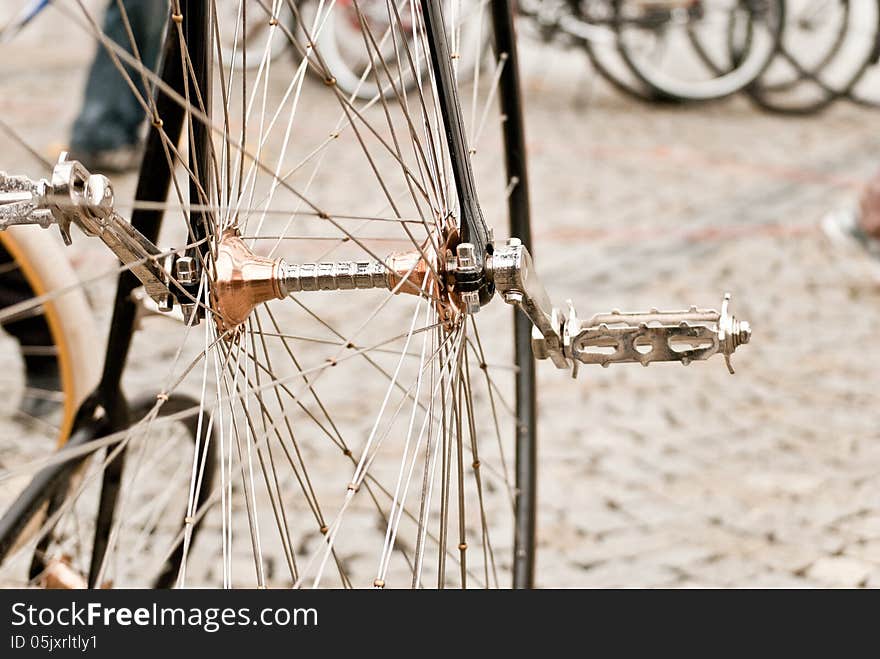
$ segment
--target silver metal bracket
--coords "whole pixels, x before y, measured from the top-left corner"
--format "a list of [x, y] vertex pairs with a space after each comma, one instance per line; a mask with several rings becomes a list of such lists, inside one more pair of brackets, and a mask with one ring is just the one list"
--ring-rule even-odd
[[67, 160], [67, 153], [62, 153], [53, 170], [51, 180], [34, 181], [23, 176], [10, 176], [0, 172], [0, 231], [16, 225], [38, 225], [45, 228], [53, 224], [57, 225], [66, 244], [71, 245], [70, 224], [76, 224], [86, 235], [99, 237], [143, 284], [147, 294], [163, 308], [169, 307], [169, 274], [160, 262], [162, 252], [115, 211], [112, 187], [109, 180], [103, 175], [90, 173], [80, 162]]
[[512, 238], [503, 246], [497, 246], [488, 266], [496, 288], [505, 301], [520, 308], [533, 323], [532, 348], [536, 359], [549, 359], [559, 368], [570, 368], [575, 378], [580, 363], [606, 366], [616, 363], [639, 363], [646, 366], [654, 362], [679, 362], [686, 365], [693, 361], [704, 360], [718, 353], [723, 354], [730, 373], [734, 372], [730, 358], [737, 347], [750, 341], [751, 330], [747, 322], [737, 320], [729, 311], [730, 294], [725, 294], [720, 311], [693, 307], [684, 311], [621, 312], [617, 310], [594, 315], [586, 322], [579, 320], [570, 300], [566, 314], [553, 306], [545, 289], [535, 273], [530, 254], [517, 238]]

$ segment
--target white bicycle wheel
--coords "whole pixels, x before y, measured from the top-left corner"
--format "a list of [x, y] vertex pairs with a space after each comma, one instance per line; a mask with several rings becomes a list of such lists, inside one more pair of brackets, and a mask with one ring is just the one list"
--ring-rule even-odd
[[[101, 364], [95, 352], [95, 340], [98, 335], [91, 309], [82, 289], [76, 287], [78, 279], [58, 238], [36, 227], [14, 227], [0, 235], [0, 242], [13, 259], [15, 269], [23, 274], [35, 297], [47, 299], [29, 311], [26, 302], [21, 314], [10, 308], [0, 309], [7, 321], [36, 312], [45, 318], [52, 338], [52, 346], [45, 346], [46, 352], [56, 356], [60, 378], [62, 403], [57, 428], [57, 444], [63, 444], [66, 440], [77, 408], [97, 383]], [[9, 344], [2, 352], [6, 359], [0, 367], [7, 385], [0, 393], [0, 399], [12, 410], [23, 394], [21, 390], [23, 375], [19, 361], [19, 350], [10, 336], [3, 340]], [[8, 410], [0, 416], [12, 416]], [[8, 265], [2, 275], [9, 274]]]
[[[784, 22], [785, 6], [782, 0], [704, 0], [688, 1], [620, 0], [617, 4], [618, 50], [636, 76], [659, 94], [676, 100], [705, 101], [723, 98], [743, 89], [757, 78], [767, 67], [776, 53]], [[742, 36], [733, 39], [746, 45], [740, 59], [733, 60], [728, 47], [731, 29]]]
[[[313, 0], [303, 4], [301, 11], [303, 24], [316, 34], [316, 45], [326, 67], [346, 94], [362, 100], [369, 100], [379, 92], [381, 86], [385, 95], [394, 95], [394, 90], [388, 85], [379, 85], [370, 63], [370, 55], [363, 42], [364, 38], [359, 13], [378, 41], [378, 48], [386, 65], [394, 71], [402, 70], [401, 85], [410, 89], [415, 83], [414, 75], [408, 68], [401, 45], [406, 41], [412, 50], [414, 20], [419, 20], [420, 9], [418, 3], [403, 4], [403, 11], [399, 11], [400, 27], [389, 18], [385, 0], [364, 0], [356, 5], [350, 0], [336, 0], [337, 7], [335, 11], [324, 14], [320, 31], [316, 20], [319, 3]], [[445, 3], [451, 39], [450, 48], [460, 76], [470, 76], [477, 63], [478, 54], [487, 52], [488, 19], [484, 17], [485, 0], [452, 0]]]
[[[22, 462], [47, 456], [68, 440], [77, 409], [98, 383], [101, 363], [95, 350], [97, 331], [91, 309], [82, 289], [75, 286], [78, 280], [57, 237], [36, 227], [14, 227], [0, 234], [0, 244], [12, 260], [4, 264], [0, 276], [0, 286], [8, 286], [10, 275], [21, 275], [36, 303], [26, 300], [0, 309], [0, 321], [5, 325], [24, 319], [43, 319], [48, 329], [49, 346], [19, 346], [15, 338], [0, 331], [0, 444], [3, 453], [2, 468], [9, 470]], [[23, 351], [38, 351], [38, 355], [55, 357], [61, 391], [27, 391]], [[24, 417], [18, 408], [24, 395], [57, 401], [59, 411], [38, 418]], [[27, 473], [0, 482], [0, 509], [4, 509], [27, 482]], [[18, 543], [26, 542], [37, 532], [45, 516], [41, 514], [21, 533]]]
[[[267, 50], [272, 58], [277, 58], [289, 49], [289, 45], [281, 30], [270, 24], [258, 0], [224, 0], [217, 3], [218, 15], [218, 24], [224, 27], [220, 35], [222, 52], [224, 60], [232, 63], [236, 69], [245, 69], [252, 71], [260, 67], [264, 54]], [[292, 14], [287, 8], [281, 8], [278, 21], [292, 27]], [[243, 12], [248, 12], [253, 18], [248, 24], [248, 29], [244, 30], [236, 19]]]

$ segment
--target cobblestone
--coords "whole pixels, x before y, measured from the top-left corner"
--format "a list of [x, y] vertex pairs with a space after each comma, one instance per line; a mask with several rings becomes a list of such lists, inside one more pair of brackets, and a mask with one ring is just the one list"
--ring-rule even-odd
[[807, 576], [826, 584], [835, 586], [852, 587], [865, 585], [869, 576], [873, 571], [871, 565], [863, 561], [846, 557], [826, 556], [816, 561], [807, 572]]
[[728, 555], [714, 555], [708, 559], [698, 562], [694, 561], [682, 567], [682, 572], [690, 579], [711, 584], [715, 587], [725, 587], [740, 584], [750, 584], [755, 577], [762, 574], [765, 570], [760, 564], [755, 561]]

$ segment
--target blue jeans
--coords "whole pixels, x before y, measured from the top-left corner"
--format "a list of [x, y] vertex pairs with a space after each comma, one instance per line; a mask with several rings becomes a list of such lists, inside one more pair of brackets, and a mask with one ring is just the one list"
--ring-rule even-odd
[[[81, 110], [72, 127], [71, 146], [74, 151], [93, 152], [135, 145], [140, 141], [140, 130], [145, 118], [145, 112], [103, 45], [99, 43], [89, 74]], [[162, 0], [122, 0], [142, 62], [152, 70], [156, 67], [169, 17], [168, 3]], [[116, 1], [110, 0], [105, 15], [103, 29], [106, 37], [122, 46], [131, 54], [132, 49], [123, 18]], [[126, 65], [126, 69], [142, 96], [146, 99], [141, 72]]]

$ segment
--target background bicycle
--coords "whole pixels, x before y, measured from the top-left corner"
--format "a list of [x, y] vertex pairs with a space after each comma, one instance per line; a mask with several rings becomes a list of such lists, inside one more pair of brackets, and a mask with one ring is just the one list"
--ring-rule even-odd
[[[870, 83], [863, 81], [880, 56], [880, 13], [874, 0], [790, 0], [786, 2], [725, 2], [709, 0], [693, 2], [660, 2], [593, 0], [577, 3], [546, 0], [523, 0], [518, 7], [545, 41], [585, 50], [594, 69], [617, 89], [644, 101], [687, 101], [714, 100], [745, 90], [760, 108], [775, 112], [809, 114], [841, 99], [871, 104]], [[344, 72], [340, 79], [345, 88], [353, 89], [358, 76], [352, 72], [358, 65], [357, 59], [338, 46], [352, 36], [344, 30], [353, 25], [348, 7], [349, 19], [335, 24], [325, 32], [325, 48], [332, 55], [334, 68]], [[267, 25], [254, 25], [249, 56], [244, 56], [251, 68], [258, 68], [269, 31]], [[274, 56], [291, 56], [293, 49], [275, 32], [270, 48]], [[283, 11], [281, 20], [296, 29], [291, 12]], [[235, 33], [224, 36], [227, 49], [231, 50]], [[373, 11], [381, 21], [382, 11]]]

